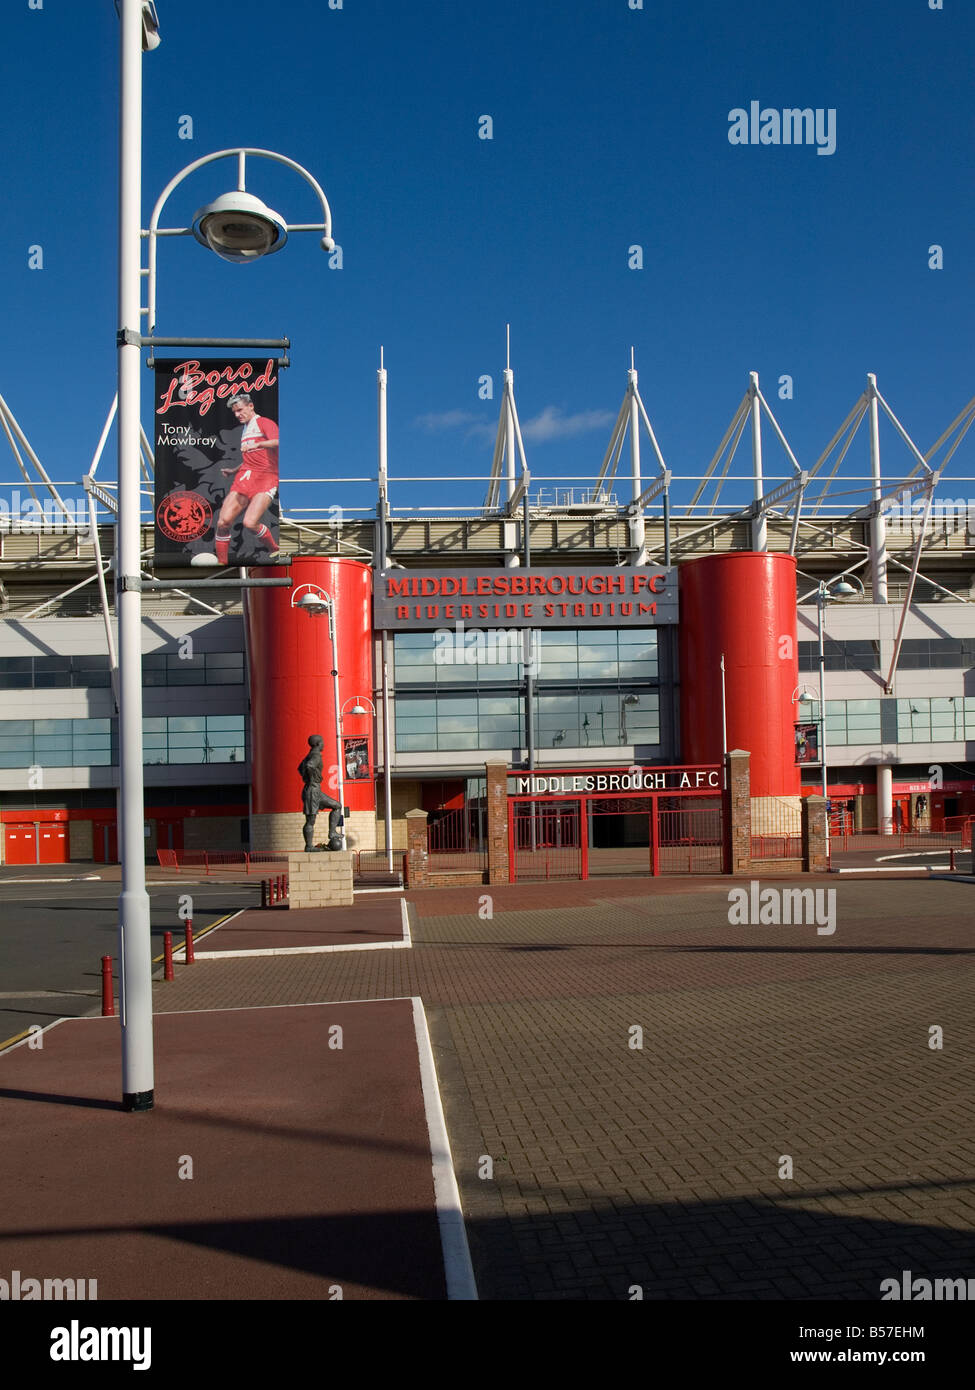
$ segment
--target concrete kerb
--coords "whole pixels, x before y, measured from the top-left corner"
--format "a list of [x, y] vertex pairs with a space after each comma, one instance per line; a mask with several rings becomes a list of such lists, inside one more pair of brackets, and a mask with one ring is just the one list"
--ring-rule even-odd
[[[401, 939], [387, 942], [374, 942], [292, 947], [258, 948], [241, 950], [206, 952], [195, 951], [196, 961], [279, 956], [308, 955], [359, 951], [401, 949], [412, 949], [413, 944], [409, 919], [409, 909], [405, 898], [400, 898], [402, 934]], [[242, 914], [235, 913], [233, 918]]]

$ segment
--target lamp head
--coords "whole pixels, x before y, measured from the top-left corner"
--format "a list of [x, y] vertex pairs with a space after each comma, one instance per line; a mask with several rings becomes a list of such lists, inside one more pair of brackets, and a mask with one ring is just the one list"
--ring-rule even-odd
[[329, 605], [328, 601], [323, 595], [312, 590], [308, 590], [297, 602], [294, 606], [300, 608], [311, 616], [319, 616], [328, 611]]
[[368, 713], [367, 709], [357, 701], [350, 710], [349, 713], [353, 715], [362, 715]]
[[207, 246], [223, 259], [235, 263], [246, 263], [281, 249], [287, 241], [287, 228], [283, 218], [255, 196], [244, 191], [234, 191], [220, 196], [195, 214], [192, 227], [193, 234], [200, 243]]
[[848, 580], [841, 578], [829, 589], [829, 593], [833, 596], [838, 597], [847, 597], [861, 592], [853, 586]]

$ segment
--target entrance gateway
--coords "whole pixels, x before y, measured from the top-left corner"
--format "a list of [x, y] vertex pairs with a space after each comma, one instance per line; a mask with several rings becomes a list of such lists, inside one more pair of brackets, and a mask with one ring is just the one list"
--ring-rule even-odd
[[725, 867], [722, 768], [712, 766], [603, 768], [580, 771], [508, 772], [508, 803], [509, 881], [555, 878], [586, 879], [603, 876], [722, 873]]

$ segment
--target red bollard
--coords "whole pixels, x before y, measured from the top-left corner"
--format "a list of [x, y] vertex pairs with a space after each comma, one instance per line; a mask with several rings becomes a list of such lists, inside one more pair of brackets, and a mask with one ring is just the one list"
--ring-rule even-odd
[[115, 1012], [112, 973], [112, 958], [109, 954], [101, 957], [102, 965], [102, 1017], [114, 1016]]
[[278, 876], [278, 901], [283, 901], [285, 894], [285, 879], [283, 874]]
[[289, 879], [287, 875], [283, 875], [284, 894], [288, 898], [290, 889], [289, 884]]
[[273, 877], [268, 880], [269, 886], [269, 905], [274, 906], [276, 903], [276, 885], [275, 880]]
[[268, 881], [262, 878], [261, 885], [261, 908], [264, 909], [268, 907]]
[[174, 981], [173, 949], [172, 946], [172, 933], [168, 931], [164, 933], [164, 981]]
[[192, 918], [186, 920], [185, 939], [185, 957], [186, 963], [194, 963], [195, 959], [193, 939], [193, 933]]
[[950, 847], [950, 872], [955, 872], [955, 852], [954, 847]]

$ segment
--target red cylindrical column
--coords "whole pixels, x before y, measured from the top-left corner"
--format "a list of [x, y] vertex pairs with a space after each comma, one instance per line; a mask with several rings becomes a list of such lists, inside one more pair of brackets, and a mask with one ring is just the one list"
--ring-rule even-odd
[[801, 776], [795, 761], [795, 706], [792, 702], [798, 683], [795, 557], [782, 554], [735, 552], [689, 560], [679, 568], [680, 622], [681, 739], [683, 760], [688, 764], [718, 763], [722, 756], [722, 715], [721, 654], [725, 657], [725, 688], [728, 750], [741, 749], [751, 753], [751, 795], [755, 797], [798, 796]]
[[[291, 604], [303, 585], [313, 584], [335, 602], [336, 641], [335, 666], [339, 674], [339, 705], [347, 707], [343, 716], [344, 798], [349, 810], [375, 814], [374, 753], [374, 721], [369, 702], [364, 704], [367, 714], [351, 714], [354, 695], [373, 702], [372, 621], [372, 574], [369, 566], [353, 559], [295, 559], [291, 567], [292, 587], [247, 590], [248, 645], [251, 694], [252, 838], [253, 847], [301, 850], [301, 798], [303, 784], [296, 768], [308, 752], [308, 737], [318, 733], [324, 740], [322, 790], [336, 797], [336, 713], [332, 679], [333, 661], [327, 615], [313, 616]], [[351, 740], [367, 740], [369, 777], [358, 780], [350, 776]], [[278, 816], [290, 816], [288, 822], [277, 822]]]
[[174, 970], [173, 955], [172, 934], [171, 930], [164, 933], [164, 981], [174, 981]]

